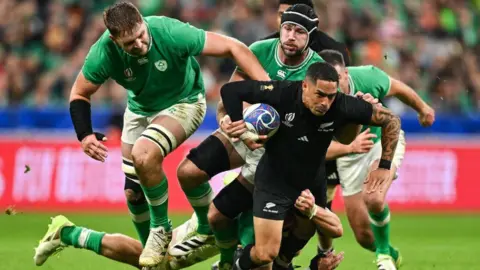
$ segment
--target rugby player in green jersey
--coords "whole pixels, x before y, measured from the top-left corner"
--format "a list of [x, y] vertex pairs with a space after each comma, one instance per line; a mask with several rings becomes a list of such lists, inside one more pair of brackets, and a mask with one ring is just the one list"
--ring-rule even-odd
[[[141, 241], [145, 245], [139, 262], [141, 266], [153, 266], [158, 264], [165, 256], [172, 232], [167, 213], [168, 193], [168, 183], [162, 168], [162, 160], [193, 134], [202, 122], [206, 112], [205, 91], [199, 65], [194, 56], [201, 55], [223, 57], [232, 57], [241, 68], [252, 78], [260, 80], [269, 80], [269, 77], [250, 50], [242, 43], [232, 38], [199, 29], [175, 19], [161, 16], [143, 17], [133, 3], [121, 2], [107, 8], [104, 14], [104, 20], [107, 30], [90, 49], [82, 69], [72, 88], [70, 100], [70, 112], [77, 136], [85, 153], [92, 158], [103, 162], [107, 157], [107, 149], [102, 142], [106, 140], [105, 136], [93, 132], [91, 118], [90, 98], [107, 79], [111, 78], [126, 89], [128, 95], [127, 108], [125, 112], [122, 139], [123, 170], [126, 176], [125, 193], [130, 212]], [[191, 189], [183, 189], [198, 215], [198, 234], [206, 234], [210, 233], [206, 215], [213, 193], [208, 182]], [[98, 245], [101, 241], [100, 234], [95, 241]]]
[[[372, 251], [376, 251], [378, 269], [395, 269], [399, 267], [401, 262], [401, 257], [398, 251], [390, 245], [390, 211], [385, 199], [388, 190], [399, 168], [404, 157], [406, 144], [403, 131], [401, 132], [392, 163], [392, 167], [389, 180], [381, 183], [370, 181], [369, 175], [381, 172], [383, 169], [378, 169], [381, 152], [381, 131], [378, 127], [364, 126], [363, 130], [368, 129], [377, 136], [372, 139], [374, 146], [368, 153], [344, 156], [337, 159], [337, 167], [348, 219], [357, 241], [363, 247]], [[319, 53], [326, 61], [335, 67], [340, 76], [340, 88], [347, 94], [355, 95], [359, 92], [370, 95], [380, 100], [389, 96], [395, 96], [418, 113], [421, 126], [431, 126], [435, 119], [435, 111], [421, 99], [415, 91], [402, 82], [393, 78], [375, 66], [364, 66], [346, 67], [342, 56], [339, 52], [331, 50], [325, 50]]]

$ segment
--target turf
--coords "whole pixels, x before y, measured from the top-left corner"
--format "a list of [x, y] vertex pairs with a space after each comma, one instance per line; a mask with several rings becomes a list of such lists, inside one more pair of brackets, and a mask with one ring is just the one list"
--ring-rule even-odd
[[[392, 231], [392, 240], [395, 246], [399, 247], [404, 257], [404, 269], [446, 269], [450, 270], [463, 269], [479, 269], [480, 258], [478, 254], [480, 237], [480, 214], [448, 215], [433, 214], [425, 215], [418, 214], [414, 215], [398, 214], [393, 216]], [[23, 214], [11, 216], [4, 215], [0, 216], [0, 258], [2, 258], [1, 269], [59, 269], [77, 270], [92, 269], [135, 269], [98, 256], [91, 252], [72, 248], [68, 248], [49, 260], [45, 265], [39, 268], [33, 264], [33, 248], [46, 231], [50, 215], [44, 214]], [[363, 250], [356, 243], [344, 217], [342, 217], [345, 232], [343, 237], [335, 242], [336, 249], [345, 251], [345, 260], [338, 269], [375, 269], [373, 254]], [[127, 215], [97, 214], [88, 215], [84, 214], [66, 214], [76, 224], [99, 230], [124, 233], [135, 237], [135, 232]], [[315, 241], [311, 241], [308, 246], [296, 260], [296, 264], [305, 267], [315, 252]], [[216, 258], [194, 266], [188, 269], [210, 269], [210, 265], [217, 259]], [[175, 215], [171, 217], [175, 226], [180, 224], [189, 216]]]

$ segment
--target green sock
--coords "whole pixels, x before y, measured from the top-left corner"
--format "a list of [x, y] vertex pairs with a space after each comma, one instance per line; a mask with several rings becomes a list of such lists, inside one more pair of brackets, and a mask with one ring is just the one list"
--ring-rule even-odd
[[196, 188], [188, 190], [184, 190], [187, 197], [196, 214], [198, 220], [198, 224], [197, 233], [206, 235], [212, 234], [208, 221], [208, 212], [210, 204], [214, 198], [214, 194], [209, 183], [208, 182], [202, 184]]
[[149, 206], [150, 212], [150, 227], [153, 228], [164, 227], [167, 231], [171, 231], [171, 226], [168, 220], [168, 182], [166, 176], [159, 184], [153, 187], [148, 187], [142, 186], [145, 196]]
[[220, 266], [227, 263], [233, 266], [233, 260], [234, 256], [237, 246], [238, 242], [237, 237], [237, 230], [236, 226], [237, 224], [235, 221], [235, 225], [222, 230], [212, 230], [215, 237], [217, 246], [219, 247], [220, 253]]
[[383, 254], [390, 255], [390, 238], [389, 240], [390, 232], [390, 213], [388, 205], [385, 205], [384, 209], [379, 213], [369, 213], [370, 217], [370, 223], [374, 236], [375, 240], [375, 244], [377, 248], [376, 251], [377, 254]]
[[[395, 262], [398, 259], [399, 255], [399, 253], [397, 249], [396, 249], [390, 245], [389, 246], [389, 252], [392, 257], [394, 260]], [[376, 247], [374, 243], [372, 247], [367, 250], [369, 250], [373, 252], [376, 252]]]
[[82, 248], [94, 251], [99, 255], [101, 251], [101, 245], [102, 239], [105, 234], [104, 232], [99, 232], [88, 229], [83, 227], [73, 226], [68, 226], [61, 229], [60, 235], [60, 240], [67, 245], [75, 246], [73, 247], [78, 248]]
[[238, 218], [238, 233], [240, 241], [240, 244], [244, 247], [250, 244], [253, 244], [255, 239], [254, 233], [253, 218], [253, 213], [252, 211], [248, 211], [241, 214]]
[[143, 247], [144, 246], [148, 238], [150, 230], [150, 213], [148, 203], [145, 201], [141, 203], [137, 203], [133, 204], [127, 201], [127, 203], [132, 220]]
[[395, 261], [397, 261], [398, 257], [399, 259], [399, 254], [398, 250], [397, 250], [390, 245], [389, 248], [390, 254], [394, 260]]

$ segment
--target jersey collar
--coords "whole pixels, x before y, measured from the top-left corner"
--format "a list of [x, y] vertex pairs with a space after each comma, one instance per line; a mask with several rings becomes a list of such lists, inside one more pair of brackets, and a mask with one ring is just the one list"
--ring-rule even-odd
[[313, 52], [314, 51], [309, 48], [308, 47], [308, 51], [307, 55], [303, 61], [299, 64], [295, 66], [292, 66], [284, 64], [280, 59], [279, 54], [279, 49], [281, 45], [280, 43], [280, 39], [278, 38], [275, 46], [275, 50], [274, 54], [276, 63], [280, 66], [283, 67], [287, 68], [289, 70], [297, 70], [305, 66], [310, 60], [313, 56], [314, 55]]
[[348, 95], [354, 96], [355, 92], [355, 83], [354, 85], [353, 80], [351, 76], [350, 77], [350, 73], [348, 76], [349, 84], [349, 91]]

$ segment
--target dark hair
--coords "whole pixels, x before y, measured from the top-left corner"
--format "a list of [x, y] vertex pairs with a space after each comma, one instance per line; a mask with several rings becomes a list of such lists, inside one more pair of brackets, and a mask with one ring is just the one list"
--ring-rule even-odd
[[142, 16], [136, 6], [129, 2], [123, 2], [123, 1], [110, 6], [103, 12], [103, 16], [104, 22], [107, 28], [112, 36], [118, 36], [127, 33], [131, 33], [139, 23], [142, 23]]
[[339, 83], [339, 76], [337, 72], [333, 66], [327, 63], [323, 62], [317, 62], [310, 65], [305, 76], [315, 82], [318, 80], [321, 80]]
[[328, 63], [333, 66], [340, 65], [338, 66], [345, 67], [345, 63], [343, 55], [339, 52], [335, 50], [326, 49], [328, 50], [323, 50], [319, 53], [318, 54]]
[[313, 5], [312, 0], [279, 0], [279, 5], [283, 4], [292, 5], [299, 4], [303, 4], [307, 5], [312, 8], [313, 8]]

